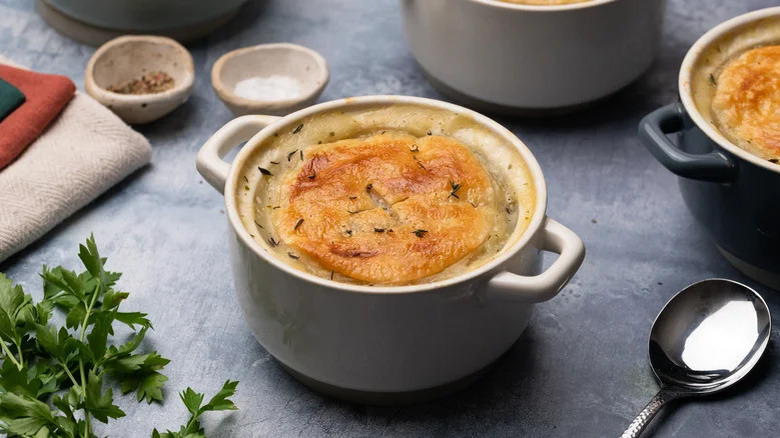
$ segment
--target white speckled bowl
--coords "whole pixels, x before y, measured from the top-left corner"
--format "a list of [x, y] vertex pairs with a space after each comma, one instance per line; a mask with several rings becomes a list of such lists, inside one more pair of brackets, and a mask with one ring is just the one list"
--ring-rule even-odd
[[[239, 49], [226, 53], [215, 62], [211, 74], [212, 85], [217, 95], [236, 116], [251, 114], [285, 115], [314, 104], [327, 84], [329, 77], [328, 67], [323, 57], [315, 51], [299, 45], [284, 43], [260, 45]], [[269, 77], [275, 75], [290, 76], [301, 82], [301, 95], [295, 98], [280, 100], [252, 100], [237, 95], [234, 90], [238, 82], [253, 77]]]
[[[85, 86], [87, 93], [117, 114], [121, 119], [130, 124], [141, 124], [151, 122], [165, 116], [187, 100], [191, 94], [194, 81], [194, 68], [192, 56], [182, 45], [170, 38], [154, 36], [124, 36], [111, 40], [96, 50], [88, 64], [85, 74]], [[173, 77], [175, 84], [173, 88], [159, 93], [136, 95], [119, 94], [107, 90], [110, 86], [121, 83], [154, 71], [162, 71]]]

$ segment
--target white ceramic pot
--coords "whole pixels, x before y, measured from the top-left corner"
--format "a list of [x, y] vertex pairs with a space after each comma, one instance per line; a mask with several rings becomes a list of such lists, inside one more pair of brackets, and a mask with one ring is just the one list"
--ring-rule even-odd
[[[281, 118], [269, 116], [243, 116], [228, 123], [208, 140], [197, 155], [197, 167], [202, 176], [225, 196], [225, 205], [230, 229], [229, 238], [236, 294], [247, 323], [260, 343], [280, 362], [306, 383], [343, 397], [365, 399], [355, 394], [408, 394], [439, 387], [465, 378], [483, 369], [513, 345], [528, 323], [534, 303], [550, 299], [558, 293], [578, 269], [584, 257], [584, 245], [574, 233], [546, 216], [546, 185], [539, 165], [525, 145], [509, 131], [486, 117], [456, 105], [428, 99], [394, 96], [369, 96], [334, 101], [316, 105]], [[508, 242], [500, 254], [489, 263], [459, 276], [432, 283], [408, 286], [382, 287], [347, 284], [321, 278], [296, 269], [277, 259], [256, 242], [242, 224], [236, 205], [236, 194], [245, 186], [239, 175], [246, 160], [275, 133], [293, 129], [303, 118], [321, 113], [375, 109], [393, 103], [412, 104], [466, 115], [516, 147], [526, 163], [536, 189], [536, 208], [526, 231]], [[546, 250], [561, 254], [548, 269], [540, 273], [542, 253]], [[247, 141], [231, 165], [221, 159], [232, 147]]]
[[613, 93], [631, 82], [649, 67], [656, 54], [661, 37], [665, 0], [592, 0], [588, 2], [556, 6], [530, 6], [491, 0], [401, 0], [406, 36], [412, 52], [435, 86], [445, 93], [477, 107], [501, 111], [537, 114], [579, 106]]

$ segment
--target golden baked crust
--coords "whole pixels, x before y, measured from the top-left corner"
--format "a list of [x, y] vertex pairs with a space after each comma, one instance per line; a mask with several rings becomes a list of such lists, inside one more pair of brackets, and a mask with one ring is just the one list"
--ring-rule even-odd
[[716, 92], [712, 102], [712, 111], [715, 122], [719, 129], [737, 145], [762, 158], [773, 160], [780, 158], [780, 46], [767, 46], [747, 51], [729, 63], [718, 76]]
[[363, 139], [352, 139], [314, 146], [308, 149], [306, 159], [285, 177], [280, 208], [273, 211], [274, 226], [282, 241], [327, 269], [352, 278], [371, 283], [406, 283], [438, 273], [475, 250], [489, 238], [495, 216], [494, 194], [489, 175], [469, 149], [454, 139], [440, 136], [415, 137], [407, 134], [390, 133], [376, 135]]

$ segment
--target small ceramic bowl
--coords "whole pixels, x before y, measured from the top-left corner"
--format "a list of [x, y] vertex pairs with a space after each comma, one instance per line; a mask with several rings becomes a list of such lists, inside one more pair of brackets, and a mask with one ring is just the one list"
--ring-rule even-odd
[[[194, 66], [192, 57], [188, 50], [173, 39], [155, 36], [122, 36], [106, 43], [96, 50], [88, 64], [85, 74], [85, 87], [88, 94], [110, 109], [128, 124], [141, 124], [151, 122], [165, 116], [187, 100], [191, 94], [194, 81]], [[155, 72], [164, 72], [174, 79], [174, 87], [158, 93], [140, 94], [122, 94], [110, 91], [110, 87], [138, 78], [145, 74]]]
[[[236, 116], [251, 114], [285, 115], [314, 104], [328, 82], [329, 74], [326, 62], [320, 54], [303, 46], [286, 43], [260, 45], [239, 49], [226, 53], [215, 62], [211, 73], [212, 85], [217, 95]], [[254, 79], [260, 82], [257, 86], [264, 87], [273, 86], [275, 81], [278, 89], [278, 82], [298, 88], [297, 93], [287, 90], [296, 96], [250, 98], [246, 95], [242, 96], [236, 88], [239, 82]]]

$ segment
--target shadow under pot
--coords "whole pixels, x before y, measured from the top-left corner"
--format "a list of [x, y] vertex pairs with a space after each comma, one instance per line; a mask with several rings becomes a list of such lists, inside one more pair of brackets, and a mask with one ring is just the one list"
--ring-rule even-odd
[[720, 252], [733, 266], [746, 275], [772, 288], [780, 290], [780, 167], [773, 158], [759, 157], [738, 146], [719, 130], [712, 105], [724, 67], [748, 50], [777, 43], [780, 39], [780, 6], [749, 13], [723, 23], [702, 36], [689, 51], [682, 65], [679, 80], [680, 102], [668, 105], [651, 113], [640, 122], [639, 134], [646, 147], [665, 167], [680, 177], [680, 190], [685, 203], [694, 217], [712, 236]]

